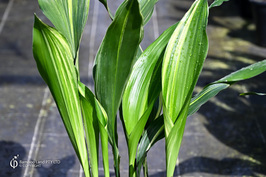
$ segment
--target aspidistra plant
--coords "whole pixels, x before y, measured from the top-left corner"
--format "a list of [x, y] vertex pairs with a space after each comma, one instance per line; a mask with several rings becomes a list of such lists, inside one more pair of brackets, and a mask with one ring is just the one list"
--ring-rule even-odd
[[[54, 27], [47, 26], [36, 15], [33, 32], [33, 52], [39, 72], [49, 88], [57, 106], [74, 149], [84, 170], [86, 177], [99, 177], [99, 138], [101, 143], [104, 171], [106, 177], [110, 176], [109, 167], [108, 141], [112, 148], [115, 172], [116, 177], [120, 176], [120, 157], [118, 148], [117, 119], [118, 112], [122, 122], [128, 147], [129, 165], [129, 177], [140, 176], [141, 167], [144, 167], [144, 176], [148, 176], [148, 171], [146, 163], [146, 156], [151, 147], [161, 138], [165, 138], [166, 164], [167, 177], [173, 176], [187, 117], [195, 112], [212, 97], [236, 82], [254, 77], [266, 70], [266, 60], [248, 66], [206, 86], [201, 92], [194, 96], [192, 94], [200, 74], [208, 49], [208, 41], [206, 31], [209, 9], [222, 4], [225, 0], [216, 0], [209, 6], [207, 0], [196, 0], [181, 20], [164, 31], [146, 50], [142, 51], [140, 44], [143, 37], [143, 27], [150, 19], [155, 5], [158, 0], [124, 0], [113, 16], [106, 0], [99, 0], [105, 7], [112, 21], [101, 44], [96, 56], [93, 73], [95, 84], [95, 95], [80, 81], [78, 64], [79, 58], [79, 47], [84, 27], [87, 21], [89, 6], [89, 0], [38, 0], [40, 8], [49, 20], [53, 23]], [[251, 92], [246, 94], [264, 95]]]

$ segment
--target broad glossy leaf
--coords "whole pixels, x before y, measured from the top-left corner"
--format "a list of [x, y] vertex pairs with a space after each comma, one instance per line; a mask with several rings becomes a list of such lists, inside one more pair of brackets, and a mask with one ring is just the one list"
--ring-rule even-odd
[[142, 26], [142, 19], [141, 15], [139, 11], [139, 5], [137, 0], [130, 1], [125, 1], [119, 8], [119, 13], [116, 13], [114, 20], [108, 29], [103, 41], [97, 54], [94, 69], [95, 90], [97, 98], [102, 105], [106, 111], [108, 116], [108, 129], [112, 138], [116, 137], [115, 136], [115, 130], [116, 114], [121, 102], [122, 96], [132, 65], [134, 59], [140, 42], [142, 38], [143, 29]]
[[167, 175], [168, 177], [172, 177], [173, 176], [176, 163], [178, 155], [182, 140], [186, 122], [187, 117], [186, 116], [186, 112], [184, 112], [184, 116], [178, 118], [171, 131], [166, 139], [165, 144], [166, 142], [166, 161]]
[[157, 0], [139, 0], [140, 7], [141, 9], [141, 13], [143, 16], [143, 21], [144, 25], [149, 21], [152, 15], [154, 8], [155, 4], [159, 1]]
[[[214, 83], [209, 85], [203, 89], [203, 91], [196, 95], [196, 96], [192, 101], [190, 105], [191, 110], [192, 114], [194, 112], [193, 109], [195, 110], [199, 109], [200, 106], [205, 103], [212, 97], [222, 90], [228, 87], [235, 82], [251, 78], [265, 71], [266, 71], [266, 66], [265, 64], [266, 60], [260, 62], [258, 62], [235, 72], [221, 79]], [[175, 163], [176, 159], [172, 157], [176, 157], [178, 156], [178, 152], [180, 147], [183, 134], [185, 125], [185, 119], [186, 121], [185, 115], [183, 119], [180, 115], [176, 123], [173, 128], [168, 137], [166, 137], [166, 144], [167, 148], [166, 153], [168, 152], [170, 154], [166, 154], [168, 165], [167, 163], [167, 169], [170, 169], [172, 172], [174, 169], [171, 164]], [[179, 139], [176, 139], [176, 135], [178, 135]], [[192, 105], [197, 106], [195, 107], [191, 106]], [[184, 122], [179, 122], [179, 121], [183, 121]], [[168, 168], [169, 165], [170, 167]]]
[[72, 55], [71, 50], [65, 38], [56, 30], [48, 26], [43, 23], [35, 16], [35, 20], [33, 32], [33, 54], [37, 64], [38, 69], [42, 77], [47, 84], [53, 96], [61, 116], [64, 123], [70, 139], [83, 167], [86, 176], [90, 176], [88, 166], [89, 166], [84, 134], [84, 130], [82, 121], [78, 90], [77, 85], [78, 87], [78, 80], [74, 64]]
[[105, 175], [107, 177], [111, 174], [109, 174], [108, 147], [108, 143], [107, 120], [107, 116], [104, 110], [97, 100], [93, 94], [85, 85], [80, 82], [79, 83], [79, 90], [82, 106], [83, 117], [86, 135], [87, 139], [90, 158], [90, 162], [92, 169], [93, 176], [98, 176], [98, 152], [99, 146], [98, 141], [99, 137], [98, 135], [100, 130], [101, 138], [101, 143], [103, 158], [103, 160]]
[[125, 0], [120, 6], [117, 11], [114, 19], [107, 31], [96, 56], [94, 70], [95, 90], [97, 98], [107, 112], [108, 118], [108, 131], [110, 135], [110, 142], [112, 146], [114, 161], [115, 172], [118, 177], [119, 175], [119, 166], [120, 160], [117, 142], [118, 140], [116, 126], [116, 115], [122, 99], [122, 95], [132, 66], [135, 60], [135, 57], [138, 52], [139, 45], [143, 36], [143, 30], [142, 17], [140, 13], [139, 4], [137, 0], [133, 0], [129, 1]]
[[168, 44], [164, 57], [162, 69], [162, 93], [164, 104], [163, 108], [166, 140], [166, 153], [167, 175], [169, 177], [173, 175], [176, 161], [182, 138], [186, 120], [189, 105], [192, 94], [200, 73], [202, 69], [203, 63], [206, 57], [208, 48], [208, 42], [206, 33], [206, 29], [208, 14], [208, 4], [206, 0], [198, 0], [193, 3], [190, 9], [185, 15], [179, 23], [172, 36]]
[[262, 60], [262, 61], [254, 63], [255, 64], [250, 65], [228, 75], [215, 82], [216, 83], [226, 83], [235, 82], [251, 78], [260, 74], [266, 71], [266, 60]]
[[218, 94], [221, 91], [227, 88], [236, 82], [252, 78], [266, 71], [266, 60], [262, 60], [264, 61], [257, 62], [241, 69], [234, 72], [204, 87], [204, 89], [193, 97], [191, 101], [188, 114], [191, 115], [195, 112], [204, 104], [211, 98]]
[[[95, 102], [95, 107], [99, 123], [99, 127], [101, 138], [101, 143], [102, 151], [103, 161], [104, 171], [105, 177], [109, 177], [110, 176], [109, 169], [109, 150], [108, 145], [109, 135], [107, 127], [108, 117], [104, 109], [95, 97], [94, 96]], [[88, 88], [86, 88], [87, 92], [90, 91]]]
[[215, 96], [221, 91], [229, 87], [230, 85], [231, 84], [223, 83], [216, 83], [218, 84], [213, 84], [209, 85], [206, 87], [200, 92], [194, 96], [191, 100], [189, 108], [188, 115], [191, 115], [198, 111], [199, 108], [204, 104], [211, 98]]
[[164, 126], [163, 116], [161, 115], [152, 122], [145, 130], [143, 134], [139, 143], [137, 154], [137, 157], [136, 162], [139, 175], [140, 173], [141, 167], [143, 163], [148, 152], [153, 145], [154, 144], [161, 139], [164, 138]]
[[129, 176], [133, 176], [134, 173], [136, 173], [135, 168], [135, 160], [138, 144], [139, 141], [145, 127], [146, 123], [148, 119], [153, 106], [153, 104], [150, 104], [149, 107], [142, 116], [139, 120], [136, 125], [132, 131], [132, 133], [128, 135], [127, 139], [128, 143], [129, 159], [129, 164], [130, 168], [129, 172]]
[[169, 28], [155, 41], [145, 50], [134, 65], [125, 89], [122, 103], [124, 123], [125, 123], [126, 133], [129, 135], [135, 127], [138, 121], [142, 116], [149, 106], [158, 96], [161, 91], [161, 86], [160, 77], [161, 71], [160, 73], [161, 64], [166, 45], [167, 45], [170, 38], [177, 25], [174, 25]]
[[[135, 159], [138, 143], [153, 107], [153, 105], [158, 96], [161, 91], [161, 81], [157, 78], [160, 78], [161, 72], [161, 64], [164, 52], [167, 44], [176, 26], [175, 24], [166, 31], [154, 42], [146, 49], [135, 63], [128, 81], [123, 97], [122, 105], [123, 111], [123, 120], [126, 133], [128, 141], [129, 155], [129, 159], [131, 168], [134, 168]], [[129, 171], [132, 172], [132, 170]]]
[[[160, 94], [156, 100], [155, 102], [152, 110], [148, 121], [146, 125], [146, 127], [149, 126], [150, 122], [151, 123], [160, 116], [162, 112], [163, 104], [161, 93]], [[160, 84], [161, 86], [161, 81]]]
[[169, 115], [170, 116], [166, 118], [169, 119], [174, 123], [181, 111], [185, 104], [189, 101], [202, 68], [203, 63], [207, 54], [208, 46], [208, 42], [206, 33], [206, 29], [208, 13], [207, 3], [206, 0], [197, 0], [192, 6], [180, 22], [170, 40], [166, 50], [163, 62], [162, 71], [162, 93], [165, 106]]
[[[153, 145], [154, 144], [161, 139], [164, 138], [164, 131], [163, 116], [161, 116], [158, 118], [148, 126], [143, 135], [140, 141], [138, 150], [137, 159], [138, 169], [140, 169], [141, 165], [143, 162], [146, 155], [150, 149]], [[191, 100], [188, 112], [188, 116], [193, 114], [204, 104], [211, 98], [218, 94], [221, 91], [229, 87], [231, 85], [224, 83], [216, 83], [218, 84], [209, 85], [191, 99]]]
[[89, 8], [89, 0], [38, 0], [41, 9], [45, 15], [53, 24], [60, 33], [62, 33], [65, 38], [66, 38], [70, 45], [73, 57], [76, 58], [77, 53], [79, 46], [79, 45], [83, 30], [87, 20]]
[[230, 0], [216, 0], [210, 5], [209, 9], [210, 8], [214, 7], [219, 6], [224, 2], [228, 1]]
[[[152, 15], [154, 8], [155, 4], [159, 1], [157, 0], [138, 0], [140, 8], [140, 11], [143, 17], [143, 23], [144, 25], [147, 24], [147, 23], [150, 19]], [[112, 16], [108, 6], [107, 0], [99, 0], [105, 7], [107, 10], [111, 18], [113, 19], [113, 16]], [[118, 12], [123, 8], [119, 8], [116, 13], [120, 13]], [[125, 1], [120, 5], [124, 5], [126, 1]]]
[[[141, 13], [143, 17], [143, 25], [144, 25], [149, 21], [151, 17], [153, 12], [154, 6], [157, 2], [159, 0], [137, 0], [139, 1], [140, 9]], [[111, 19], [113, 19], [114, 18], [109, 9], [107, 0], [99, 0], [105, 7], [107, 10]], [[133, 63], [137, 60], [142, 53], [142, 49], [140, 45], [134, 60]], [[124, 6], [126, 1], [124, 1], [121, 5], [121, 7], [117, 10], [116, 14], [117, 13], [123, 9], [122, 6]]]
[[[215, 96], [221, 91], [227, 88], [232, 84], [233, 84], [238, 81], [249, 79], [258, 75], [266, 71], [266, 69], [265, 64], [266, 60], [265, 60], [258, 62], [251, 65], [243, 68], [230, 74], [219, 80], [205, 86], [202, 91], [197, 94], [192, 98], [189, 106], [188, 115], [192, 115], [193, 114], [204, 104], [210, 99]], [[147, 155], [146, 154], [152, 146], [155, 143], [163, 137], [164, 137], [163, 126], [163, 121], [158, 119], [164, 119], [161, 115], [155, 122], [148, 126], [143, 135], [140, 142], [139, 147], [137, 159], [137, 162], [142, 162], [143, 158]], [[254, 95], [265, 95], [263, 94], [257, 93]], [[250, 93], [252, 94], [253, 92], [246, 93], [248, 94]], [[252, 70], [249, 69], [252, 68]]]
[[98, 159], [99, 139], [99, 127], [95, 109], [94, 101], [94, 97], [92, 93], [85, 88], [85, 87], [86, 86], [81, 83], [79, 83], [79, 91], [81, 103], [82, 112], [84, 125], [85, 129], [87, 143], [89, 158], [90, 156], [90, 163], [92, 175], [93, 177], [97, 177], [98, 175]]

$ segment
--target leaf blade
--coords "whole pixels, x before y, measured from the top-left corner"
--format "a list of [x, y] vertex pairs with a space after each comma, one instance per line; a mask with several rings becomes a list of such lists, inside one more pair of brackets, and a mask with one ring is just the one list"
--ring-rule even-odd
[[135, 166], [135, 160], [138, 144], [139, 141], [145, 127], [146, 123], [148, 119], [153, 106], [153, 104], [150, 104], [149, 107], [138, 121], [136, 125], [132, 131], [133, 132], [129, 135], [128, 136], [128, 144], [129, 162], [129, 176], [133, 176], [135, 175], [132, 175], [136, 173]]
[[79, 46], [80, 41], [82, 34], [84, 28], [87, 20], [89, 8], [89, 0], [62, 0], [58, 1], [50, 0], [38, 0], [41, 9], [47, 18], [51, 21], [58, 31], [62, 33], [69, 43], [71, 48], [73, 57], [76, 58], [77, 53]]
[[208, 15], [206, 6], [207, 6], [206, 0], [198, 0], [193, 4], [191, 8], [183, 18], [180, 22], [170, 40], [165, 53], [162, 70], [162, 94], [166, 109], [169, 114], [169, 118], [174, 122], [186, 101], [191, 97], [192, 92], [197, 81], [199, 75], [201, 71], [204, 60], [207, 54], [208, 44], [206, 32], [207, 15]]
[[66, 40], [59, 32], [52, 28], [46, 25], [35, 15], [35, 19], [33, 33], [33, 54], [39, 71], [42, 77], [47, 84], [53, 96], [61, 116], [70, 139], [82, 165], [86, 175], [90, 176], [88, 166], [87, 154], [83, 129], [81, 113], [80, 108], [79, 98], [77, 88], [77, 76], [70, 47], [69, 46]]
[[266, 96], [266, 93], [250, 92], [246, 92], [248, 93], [241, 93], [240, 96], [253, 95], [262, 96]]
[[137, 157], [136, 162], [139, 175], [140, 173], [141, 167], [147, 154], [149, 150], [153, 145], [154, 144], [161, 139], [164, 138], [164, 127], [163, 116], [161, 115], [150, 124], [145, 130], [140, 140], [137, 153]]
[[222, 78], [215, 82], [216, 83], [221, 83], [225, 82], [226, 83], [235, 82], [251, 78], [256, 76], [266, 71], [266, 60], [262, 60], [262, 61], [257, 62], [241, 69], [230, 74]]
[[179, 23], [172, 36], [168, 44], [164, 57], [162, 69], [162, 93], [164, 105], [163, 108], [165, 130], [166, 150], [166, 161], [167, 177], [171, 177], [173, 175], [178, 154], [182, 139], [191, 96], [197, 81], [207, 54], [208, 44], [206, 29], [208, 14], [208, 4], [206, 0], [198, 0], [193, 3], [191, 7]]
[[[227, 88], [231, 85], [238, 81], [249, 79], [258, 75], [266, 71], [259, 66], [264, 66], [264, 62], [266, 62], [264, 59], [263, 61], [257, 62], [260, 64], [253, 64], [249, 66], [243, 68], [228, 75], [222, 78], [234, 78], [229, 80], [225, 79], [220, 79], [212, 83], [211, 83], [204, 87], [202, 91], [201, 91], [192, 98], [190, 104], [188, 112], [188, 116], [193, 114], [204, 104], [210, 99], [218, 94], [218, 93]], [[158, 119], [155, 121], [158, 121], [158, 123], [153, 123], [149, 126], [147, 128], [144, 133], [144, 135], [141, 139], [140, 142], [140, 146], [138, 154], [138, 160], [140, 163], [142, 159], [152, 146], [155, 143], [161, 138], [159, 137], [164, 137], [163, 128], [163, 121]], [[237, 79], [231, 76], [234, 75], [236, 76], [239, 75], [239, 72], [243, 72], [244, 69], [248, 73], [251, 67], [254, 70], [259, 70], [253, 72], [247, 77], [240, 79], [242, 77], [236, 77], [239, 79]], [[160, 117], [160, 119], [163, 119], [163, 117]], [[227, 82], [224, 81], [227, 80]], [[262, 95], [264, 95], [263, 92]], [[256, 66], [258, 67], [253, 67]]]
[[[97, 98], [102, 105], [106, 111], [108, 116], [108, 128], [112, 138], [115, 136], [115, 117], [121, 101], [124, 88], [131, 68], [132, 62], [136, 53], [139, 44], [142, 37], [142, 18], [139, 12], [139, 6], [137, 0], [131, 1], [126, 1], [118, 8], [120, 9], [116, 14], [114, 20], [108, 29], [104, 39], [98, 52], [96, 58], [94, 70], [95, 89]], [[127, 50], [129, 48], [132, 50]]]
[[[160, 81], [158, 81], [158, 77], [152, 77], [159, 74], [160, 74], [160, 67], [165, 49], [166, 46], [177, 24], [175, 24], [169, 28], [155, 41], [145, 50], [134, 65], [128, 81], [124, 92], [122, 104], [124, 121], [127, 134], [131, 134], [131, 133], [138, 121], [144, 113], [149, 106], [149, 104], [155, 100], [158, 96], [161, 91]], [[134, 112], [134, 114], [131, 113]]]
[[193, 114], [198, 111], [200, 107], [204, 104], [211, 98], [215, 96], [221, 91], [229, 87], [231, 85], [224, 83], [219, 83], [215, 84], [212, 84], [207, 86], [200, 92], [194, 96], [191, 100], [188, 112], [188, 116]]
[[144, 25], [147, 24], [151, 17], [154, 9], [155, 4], [159, 1], [157, 0], [139, 0], [140, 8], [141, 8], [141, 12], [143, 16]]
[[89, 158], [90, 156], [90, 163], [92, 175], [94, 177], [98, 176], [98, 152], [99, 144], [98, 137], [99, 139], [98, 133], [99, 135], [98, 123], [93, 103], [95, 99], [91, 100], [91, 95], [87, 92], [86, 94], [85, 86], [80, 83], [79, 84], [79, 92], [81, 103], [81, 107], [83, 118], [87, 143]]
[[109, 158], [108, 151], [108, 142], [107, 121], [107, 116], [104, 110], [97, 100], [93, 94], [83, 83], [79, 82], [79, 93], [81, 98], [82, 106], [83, 116], [88, 144], [89, 152], [89, 154], [91, 158], [91, 164], [92, 168], [93, 176], [98, 176], [98, 150], [99, 142], [97, 142], [99, 137], [98, 135], [100, 131], [101, 137], [101, 141], [102, 153], [105, 176], [109, 177], [109, 165], [108, 156]]
[[211, 8], [219, 6], [224, 2], [229, 1], [230, 0], [215, 0], [210, 6], [209, 8]]

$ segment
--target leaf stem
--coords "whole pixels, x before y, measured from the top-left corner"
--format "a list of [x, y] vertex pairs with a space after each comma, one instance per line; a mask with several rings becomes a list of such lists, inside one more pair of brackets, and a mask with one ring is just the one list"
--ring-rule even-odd
[[[115, 175], [116, 177], [120, 177], [120, 159], [119, 152], [118, 148], [117, 143], [114, 143], [112, 146], [113, 155], [114, 161], [114, 165]], [[115, 142], [114, 140], [113, 142]]]
[[146, 156], [144, 161], [143, 164], [143, 171], [144, 177], [148, 177], [148, 167], [147, 160], [147, 156]]

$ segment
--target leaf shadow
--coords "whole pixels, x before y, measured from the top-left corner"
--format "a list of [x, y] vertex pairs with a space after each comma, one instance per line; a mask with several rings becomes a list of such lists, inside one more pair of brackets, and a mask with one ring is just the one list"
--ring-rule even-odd
[[22, 176], [22, 168], [18, 166], [13, 168], [10, 166], [10, 162], [15, 155], [16, 157], [17, 155], [18, 159], [22, 159], [25, 157], [26, 151], [24, 147], [20, 144], [16, 142], [10, 141], [0, 141], [0, 176], [3, 177], [18, 177]]
[[[246, 160], [235, 158], [225, 158], [220, 160], [206, 157], [193, 157], [182, 162], [179, 166], [180, 171], [180, 175], [196, 172], [206, 173], [213, 174], [226, 175], [230, 176], [234, 175], [241, 176], [256, 176], [256, 173], [261, 173], [266, 174], [265, 165], [252, 162], [248, 160]], [[198, 167], [196, 168], [190, 168], [194, 166]]]
[[40, 177], [55, 177], [53, 176], [60, 177], [66, 177], [68, 172], [75, 164], [75, 156], [73, 155], [65, 157], [61, 159], [59, 164], [53, 164], [48, 167], [44, 167], [43, 165], [35, 168], [39, 174]]
[[[261, 164], [255, 163], [248, 160], [246, 160], [235, 158], [225, 158], [220, 160], [212, 158], [204, 157], [194, 157], [186, 160], [179, 164], [178, 169], [179, 167], [179, 172], [175, 171], [175, 172], [174, 176], [189, 175], [187, 174], [196, 173], [206, 173], [214, 175], [236, 176], [257, 176], [257, 173], [264, 174], [266, 173], [266, 166]], [[164, 171], [151, 175], [149, 176], [151, 177], [164, 177], [166, 176], [165, 171]], [[243, 168], [239, 168], [240, 165]]]

